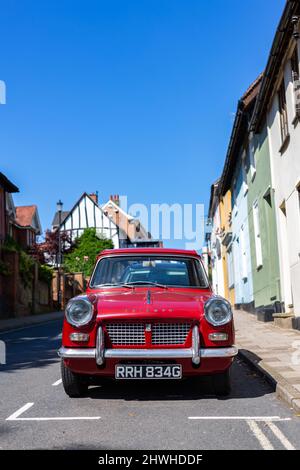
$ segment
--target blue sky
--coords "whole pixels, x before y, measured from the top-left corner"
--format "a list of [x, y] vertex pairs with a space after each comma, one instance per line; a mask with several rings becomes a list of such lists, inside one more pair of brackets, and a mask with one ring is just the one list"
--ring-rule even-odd
[[[7, 104], [0, 107], [0, 168], [21, 190], [14, 198], [16, 205], [38, 204], [43, 230], [50, 226], [57, 199], [62, 198], [66, 209], [70, 208], [83, 192], [99, 191], [100, 201], [105, 202], [111, 193], [127, 195], [130, 204], [137, 203], [204, 203], [207, 209], [211, 184], [221, 173], [238, 99], [265, 66], [275, 32], [285, 1], [279, 0], [58, 0], [29, 1], [1, 0], [0, 37], [1, 50], [0, 77], [7, 85]], [[166, 245], [183, 247], [184, 242], [174, 241]]]

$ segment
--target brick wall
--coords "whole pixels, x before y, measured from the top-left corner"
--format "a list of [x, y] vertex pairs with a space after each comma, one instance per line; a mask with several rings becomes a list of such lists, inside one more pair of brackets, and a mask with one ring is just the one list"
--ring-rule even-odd
[[15, 252], [2, 252], [2, 259], [9, 267], [10, 274], [5, 276], [0, 274], [0, 318], [19, 317], [46, 311], [51, 311], [53, 307], [52, 300], [52, 289], [48, 284], [38, 279], [38, 265], [35, 264], [33, 272], [33, 281], [26, 286], [24, 286], [19, 274], [19, 253]]
[[[83, 273], [64, 273], [62, 272], [60, 276], [61, 301], [61, 306], [63, 310], [67, 303], [71, 298], [84, 292], [86, 283]], [[58, 305], [58, 292], [59, 288], [58, 281], [58, 272], [56, 271], [53, 276], [52, 287], [53, 299], [54, 305]]]

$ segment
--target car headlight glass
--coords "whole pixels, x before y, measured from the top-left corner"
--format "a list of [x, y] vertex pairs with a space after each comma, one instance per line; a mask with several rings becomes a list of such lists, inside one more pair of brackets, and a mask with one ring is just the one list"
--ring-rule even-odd
[[70, 300], [67, 305], [65, 313], [67, 321], [72, 325], [79, 327], [88, 324], [91, 320], [93, 316], [93, 306], [86, 297], [77, 297]]
[[224, 299], [215, 297], [207, 301], [205, 305], [205, 316], [208, 322], [214, 326], [220, 326], [224, 325], [228, 323], [232, 320], [232, 311], [230, 303]]

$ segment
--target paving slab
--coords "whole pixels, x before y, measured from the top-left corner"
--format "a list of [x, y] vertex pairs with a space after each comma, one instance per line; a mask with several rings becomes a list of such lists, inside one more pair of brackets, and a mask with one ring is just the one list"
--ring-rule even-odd
[[274, 387], [277, 396], [285, 401], [298, 413], [300, 413], [300, 389], [299, 385], [300, 377], [300, 331], [296, 330], [287, 330], [279, 328], [272, 323], [263, 323], [258, 322], [255, 316], [243, 311], [237, 310], [234, 313], [236, 332], [236, 343], [239, 349], [239, 356], [243, 359], [261, 374], [265, 376]]

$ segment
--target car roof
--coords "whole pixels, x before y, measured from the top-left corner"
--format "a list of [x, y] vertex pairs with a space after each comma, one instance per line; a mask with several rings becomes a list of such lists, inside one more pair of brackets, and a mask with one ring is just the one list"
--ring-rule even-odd
[[199, 254], [194, 250], [173, 249], [163, 248], [129, 248], [125, 249], [111, 249], [102, 251], [97, 257], [109, 256], [130, 255], [144, 255], [142, 254], [149, 255], [169, 255], [180, 256], [195, 257], [201, 258]]

